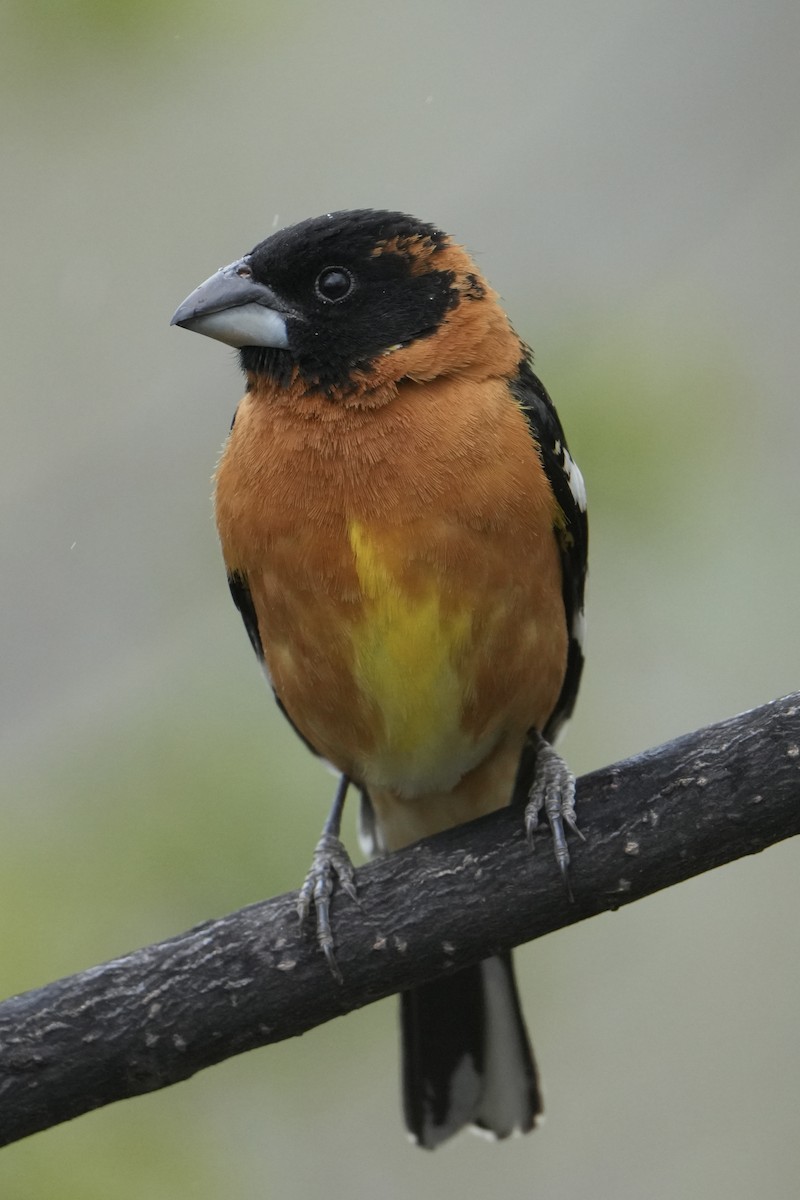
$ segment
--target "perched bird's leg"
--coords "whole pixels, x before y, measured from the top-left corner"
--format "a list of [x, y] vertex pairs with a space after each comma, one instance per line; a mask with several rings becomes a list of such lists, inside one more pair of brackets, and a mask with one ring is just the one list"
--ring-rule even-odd
[[299, 892], [297, 910], [301, 923], [306, 921], [313, 901], [316, 914], [316, 932], [318, 943], [326, 958], [330, 970], [340, 984], [344, 981], [335, 956], [335, 947], [330, 920], [330, 903], [337, 878], [342, 888], [354, 901], [357, 897], [353, 867], [347, 851], [339, 836], [345, 800], [350, 782], [349, 778], [343, 774], [338, 785], [332, 806], [313, 855], [311, 867]]
[[524, 818], [526, 834], [530, 849], [534, 850], [534, 836], [538, 828], [540, 814], [543, 807], [552, 832], [555, 857], [571, 900], [572, 896], [568, 873], [570, 857], [563, 824], [585, 841], [577, 825], [575, 810], [575, 778], [564, 761], [551, 745], [537, 731], [531, 731], [528, 739], [535, 744], [536, 754], [534, 777], [529, 789]]

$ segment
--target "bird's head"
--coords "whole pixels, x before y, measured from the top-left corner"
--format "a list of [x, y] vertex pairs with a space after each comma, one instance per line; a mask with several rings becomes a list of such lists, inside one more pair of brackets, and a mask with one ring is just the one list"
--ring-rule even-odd
[[177, 309], [171, 322], [228, 344], [240, 350], [241, 365], [253, 382], [268, 380], [278, 388], [296, 380], [306, 389], [335, 398], [387, 387], [405, 378], [423, 380], [474, 368], [482, 370], [487, 360], [513, 368], [520, 359], [520, 344], [494, 294], [464, 249], [433, 226], [401, 213], [359, 209], [323, 215], [277, 232], [199, 286]]

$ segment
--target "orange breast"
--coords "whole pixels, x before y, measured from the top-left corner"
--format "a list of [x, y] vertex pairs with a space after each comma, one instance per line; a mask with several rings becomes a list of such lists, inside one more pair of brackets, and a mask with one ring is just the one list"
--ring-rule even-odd
[[567, 643], [558, 551], [553, 533], [554, 503], [523, 416], [502, 382], [439, 380], [424, 384], [408, 383], [381, 408], [349, 408], [312, 397], [251, 394], [244, 399], [217, 474], [217, 516], [226, 564], [248, 577], [272, 682], [295, 725], [328, 760], [366, 786], [408, 798], [447, 792], [499, 745], [519, 741], [529, 726], [541, 727], [554, 707], [564, 675]]

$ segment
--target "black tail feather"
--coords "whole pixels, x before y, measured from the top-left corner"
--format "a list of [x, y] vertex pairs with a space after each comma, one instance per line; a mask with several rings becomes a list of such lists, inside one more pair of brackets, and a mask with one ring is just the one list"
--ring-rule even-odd
[[427, 1148], [433, 1148], [469, 1124], [501, 1137], [532, 1129], [542, 1108], [537, 1074], [521, 1011], [510, 955], [494, 958], [401, 995], [401, 1021], [403, 1056], [403, 1091], [406, 1124], [414, 1139]]

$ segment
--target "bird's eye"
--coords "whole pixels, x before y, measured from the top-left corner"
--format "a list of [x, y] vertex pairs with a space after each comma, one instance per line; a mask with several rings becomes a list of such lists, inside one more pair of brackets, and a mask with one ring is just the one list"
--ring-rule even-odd
[[317, 294], [320, 299], [333, 303], [345, 299], [353, 289], [354, 281], [350, 272], [342, 267], [330, 267], [323, 270], [316, 279], [315, 288]]

